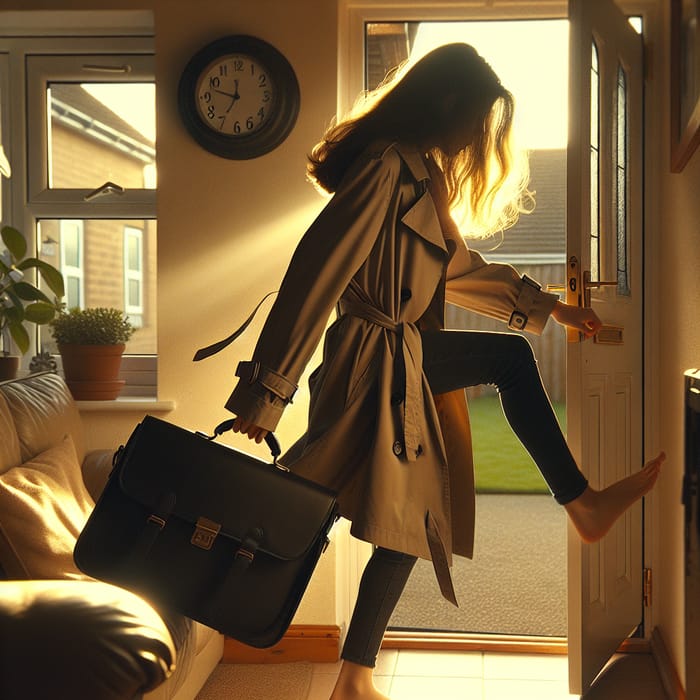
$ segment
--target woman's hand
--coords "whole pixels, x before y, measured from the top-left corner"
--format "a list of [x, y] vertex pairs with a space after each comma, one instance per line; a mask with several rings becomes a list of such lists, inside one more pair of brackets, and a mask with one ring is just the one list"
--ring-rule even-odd
[[558, 301], [552, 312], [552, 316], [559, 324], [570, 327], [583, 333], [586, 338], [594, 336], [600, 330], [602, 323], [592, 308], [588, 307], [584, 308], [567, 304], [563, 302]]
[[232, 426], [232, 431], [242, 433], [248, 436], [249, 439], [253, 440], [257, 443], [261, 443], [267, 435], [269, 431], [244, 420], [240, 417], [236, 417]]

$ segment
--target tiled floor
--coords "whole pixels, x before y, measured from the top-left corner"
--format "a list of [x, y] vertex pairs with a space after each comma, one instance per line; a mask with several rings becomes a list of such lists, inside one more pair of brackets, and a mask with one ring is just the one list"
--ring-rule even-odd
[[[455, 652], [388, 651], [381, 652], [375, 672], [376, 686], [393, 700], [578, 700], [579, 696], [569, 694], [567, 678], [568, 669], [566, 656], [516, 655], [474, 652], [465, 653]], [[666, 700], [653, 667], [653, 660], [645, 655], [628, 655], [618, 659], [622, 682], [616, 682], [611, 666], [607, 675], [607, 682], [585, 696], [594, 700]], [[328, 700], [339, 668], [339, 664], [315, 664], [313, 678], [308, 700]]]

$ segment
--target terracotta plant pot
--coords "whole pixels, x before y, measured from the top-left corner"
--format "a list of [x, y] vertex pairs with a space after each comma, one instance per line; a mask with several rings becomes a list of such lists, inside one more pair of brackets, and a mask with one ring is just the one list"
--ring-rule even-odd
[[58, 348], [62, 358], [64, 375], [71, 392], [76, 400], [112, 400], [117, 398], [125, 382], [118, 379], [122, 356], [126, 344], [112, 345], [86, 345], [60, 344]]
[[4, 355], [0, 354], [0, 381], [10, 380], [16, 378], [19, 369], [20, 361], [20, 356]]

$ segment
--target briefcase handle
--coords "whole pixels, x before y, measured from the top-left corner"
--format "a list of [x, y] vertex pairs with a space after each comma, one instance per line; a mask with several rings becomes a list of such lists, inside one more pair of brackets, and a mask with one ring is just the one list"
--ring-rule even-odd
[[[265, 436], [265, 441], [269, 448], [272, 456], [274, 465], [279, 467], [277, 460], [281, 453], [281, 447], [274, 433], [268, 432]], [[235, 418], [231, 418], [222, 422], [214, 428], [214, 434], [210, 436], [203, 433], [202, 434], [206, 439], [211, 440], [232, 429]]]

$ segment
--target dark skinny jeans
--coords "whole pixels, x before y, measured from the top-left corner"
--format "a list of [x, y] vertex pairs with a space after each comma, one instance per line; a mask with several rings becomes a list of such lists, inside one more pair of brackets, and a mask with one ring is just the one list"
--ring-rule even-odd
[[[471, 331], [431, 331], [422, 333], [423, 351], [423, 367], [434, 395], [486, 383], [497, 387], [506, 419], [535, 462], [558, 503], [565, 504], [581, 495], [588, 483], [573, 459], [543, 386], [530, 344], [524, 337], [512, 334]], [[374, 667], [384, 633], [416, 561], [416, 557], [378, 547], [374, 552], [363, 573], [355, 607], [342, 654], [343, 659], [365, 666]]]

